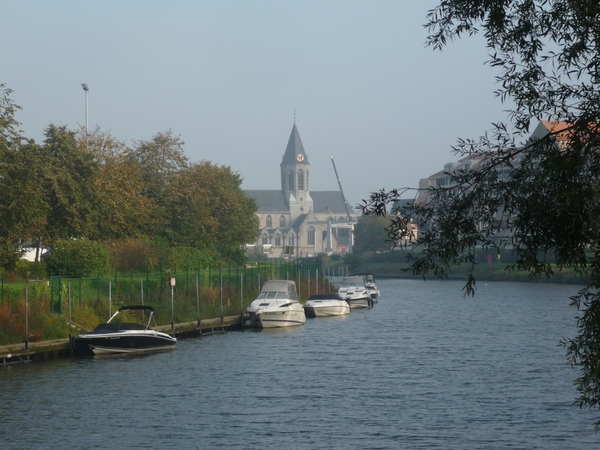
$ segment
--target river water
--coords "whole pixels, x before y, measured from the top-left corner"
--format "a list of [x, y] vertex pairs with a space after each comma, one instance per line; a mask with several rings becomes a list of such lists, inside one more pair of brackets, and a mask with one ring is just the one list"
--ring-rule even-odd
[[148, 355], [62, 359], [0, 368], [0, 449], [123, 448], [330, 449], [600, 449], [600, 437], [592, 430], [599, 413], [574, 406], [576, 371], [565, 364], [565, 349], [558, 345], [562, 337], [575, 335], [574, 311], [567, 300], [578, 287], [552, 284], [480, 283], [475, 298], [463, 298], [460, 281], [380, 280], [381, 300], [372, 310], [354, 311], [347, 317], [308, 319], [304, 327], [278, 330], [232, 332], [179, 341], [176, 350]]

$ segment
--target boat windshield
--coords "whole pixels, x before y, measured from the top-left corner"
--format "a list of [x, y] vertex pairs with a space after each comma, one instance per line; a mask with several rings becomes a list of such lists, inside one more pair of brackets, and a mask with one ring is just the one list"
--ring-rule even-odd
[[290, 297], [289, 293], [283, 292], [274, 292], [268, 291], [270, 292], [261, 292], [257, 298], [260, 299], [289, 299]]
[[358, 283], [350, 283], [348, 284], [343, 284], [339, 287], [344, 288], [348, 288], [346, 289], [352, 288], [356, 289], [357, 288], [363, 288], [365, 287], [364, 284]]

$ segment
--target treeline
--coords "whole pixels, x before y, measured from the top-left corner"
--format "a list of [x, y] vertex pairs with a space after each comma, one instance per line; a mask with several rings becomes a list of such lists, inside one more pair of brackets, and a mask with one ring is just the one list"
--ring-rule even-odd
[[14, 114], [21, 108], [10, 99], [11, 90], [0, 83], [0, 268], [5, 272], [14, 271], [21, 258], [23, 245], [51, 248], [47, 263], [49, 269], [66, 271], [66, 275], [81, 276], [114, 270], [144, 270], [178, 264], [182, 268], [205, 268], [210, 264], [239, 263], [244, 260], [243, 244], [255, 241], [257, 230], [254, 201], [242, 192], [240, 176], [228, 167], [215, 165], [207, 161], [191, 163], [183, 152], [184, 142], [170, 131], [157, 133], [151, 140], [141, 140], [128, 144], [99, 129], [88, 132], [82, 128], [75, 130], [51, 124], [45, 130], [43, 143], [39, 144], [23, 136]]

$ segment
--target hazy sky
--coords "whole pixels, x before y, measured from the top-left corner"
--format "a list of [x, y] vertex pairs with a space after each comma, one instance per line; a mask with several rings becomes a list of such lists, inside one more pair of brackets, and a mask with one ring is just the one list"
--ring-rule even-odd
[[179, 1], [175, 0], [61, 1], [0, 0], [0, 80], [14, 91], [13, 100], [24, 109], [17, 116], [26, 135], [41, 143], [44, 130], [50, 123], [75, 128], [85, 123], [85, 96], [81, 84], [89, 84], [89, 123], [125, 141], [151, 139], [155, 133], [169, 129], [185, 141], [185, 154], [193, 161], [208, 160], [215, 164], [229, 166], [242, 177], [245, 189], [280, 189], [279, 167], [295, 118], [311, 167], [311, 190], [338, 190], [337, 182], [329, 157], [334, 157], [346, 198], [354, 206], [373, 191], [408, 186], [417, 187], [419, 179], [443, 169], [444, 163], [458, 159], [450, 150], [458, 137], [477, 138], [490, 128], [490, 123], [506, 120], [505, 107], [495, 96], [494, 70], [484, 64], [487, 58], [483, 38], [464, 38], [440, 52], [426, 47], [426, 12], [438, 3], [433, 0], [350, 1], [300, 0]]

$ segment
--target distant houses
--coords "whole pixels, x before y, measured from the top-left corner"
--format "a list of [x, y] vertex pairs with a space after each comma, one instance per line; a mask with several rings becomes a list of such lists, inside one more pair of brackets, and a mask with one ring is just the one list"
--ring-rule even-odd
[[[441, 187], [451, 187], [455, 184], [451, 175], [476, 170], [496, 155], [480, 155], [474, 156], [470, 155], [453, 162], [446, 163], [442, 170], [420, 180], [418, 193], [415, 199], [415, 205], [426, 206], [430, 195], [430, 188]], [[535, 129], [529, 139], [529, 143], [539, 140], [553, 133], [553, 141], [561, 148], [568, 148], [569, 135], [566, 131], [570, 125], [566, 122], [554, 121], [541, 121]], [[504, 226], [502, 231], [493, 237], [493, 242], [498, 245], [507, 245], [513, 231], [507, 225], [502, 209], [498, 209], [495, 215], [495, 219]], [[511, 159], [509, 164], [498, 164], [496, 168], [499, 180], [506, 180], [515, 169], [521, 166], [525, 154], [521, 153]], [[421, 231], [425, 230], [432, 224], [428, 224]]]

